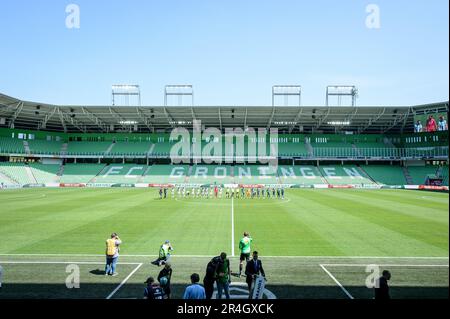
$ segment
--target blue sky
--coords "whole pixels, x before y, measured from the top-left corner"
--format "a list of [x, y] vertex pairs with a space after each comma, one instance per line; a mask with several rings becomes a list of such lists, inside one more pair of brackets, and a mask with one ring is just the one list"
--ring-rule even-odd
[[[449, 31], [448, 0], [381, 0], [363, 1], [355, 0], [329, 1], [270, 0], [72, 0], [68, 1], [52, 0], [0, 0], [0, 92], [26, 100], [62, 104], [106, 105], [111, 103], [111, 85], [118, 83], [135, 83], [141, 85], [142, 101], [145, 105], [163, 105], [163, 89], [166, 84], [193, 84], [195, 92], [195, 104], [200, 105], [269, 105], [271, 101], [271, 87], [275, 84], [300, 84], [303, 88], [302, 105], [325, 105], [325, 87], [330, 84], [355, 84], [359, 89], [358, 105], [409, 105], [449, 100]], [[79, 29], [66, 29], [66, 5], [76, 3], [81, 11]], [[366, 5], [377, 4], [380, 9], [380, 29], [366, 28]]]

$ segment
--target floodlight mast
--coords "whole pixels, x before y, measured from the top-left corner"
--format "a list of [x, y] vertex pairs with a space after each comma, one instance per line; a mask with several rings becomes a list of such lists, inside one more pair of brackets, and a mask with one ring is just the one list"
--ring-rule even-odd
[[[164, 106], [168, 106], [169, 101], [169, 97], [173, 96], [178, 97], [178, 105], [169, 105], [172, 106], [194, 106], [194, 95], [193, 86], [191, 85], [166, 85], [164, 89]], [[186, 97], [184, 96], [190, 97], [191, 103], [191, 105], [183, 105], [183, 97]]]
[[140, 87], [139, 85], [127, 84], [119, 84], [117, 85], [112, 85], [112, 106], [118, 106], [117, 103], [116, 98], [118, 97], [122, 97], [124, 101], [124, 103], [120, 105], [130, 106], [130, 97], [136, 97], [137, 99], [137, 105], [131, 105], [134, 106], [141, 106], [141, 98]]
[[344, 85], [333, 85], [331, 86], [327, 86], [326, 91], [326, 106], [329, 106], [329, 98], [332, 96], [337, 96], [338, 100], [337, 106], [342, 106], [342, 97], [349, 96], [351, 96], [351, 106], [356, 106], [356, 99], [358, 96], [358, 90], [356, 86]]
[[272, 107], [276, 106], [276, 105], [275, 101], [276, 97], [284, 97], [284, 106], [289, 106], [289, 97], [294, 96], [294, 97], [298, 97], [298, 105], [293, 105], [296, 106], [301, 106], [301, 86], [299, 85], [276, 85], [272, 86]]

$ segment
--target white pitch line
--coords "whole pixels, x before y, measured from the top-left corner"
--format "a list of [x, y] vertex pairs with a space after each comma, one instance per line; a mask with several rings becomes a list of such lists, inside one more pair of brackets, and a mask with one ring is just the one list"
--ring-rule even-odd
[[[379, 266], [390, 267], [449, 267], [449, 265], [441, 265], [419, 264], [379, 264]], [[320, 264], [324, 266], [329, 266], [334, 267], [332, 266], [339, 267], [351, 267], [368, 266], [365, 264]]]
[[350, 299], [354, 299], [354, 298], [342, 285], [321, 263], [320, 265], [320, 266], [333, 280], [349, 298]]
[[106, 297], [106, 299], [111, 299], [114, 295], [128, 280], [143, 264], [144, 263], [140, 263], [119, 285], [115, 288], [113, 292]]
[[234, 204], [234, 197], [232, 197], [231, 206], [231, 241], [231, 247], [232, 257], [236, 256], [235, 255], [234, 246], [235, 246], [234, 239]]
[[[264, 258], [274, 258], [299, 259], [303, 258], [308, 259], [361, 259], [409, 259], [440, 260], [449, 259], [449, 257], [423, 256], [316, 256], [296, 256], [292, 255], [290, 256], [264, 256]], [[53, 254], [0, 254], [0, 256], [21, 256], [25, 257], [28, 256], [69, 257], [105, 257], [105, 254]], [[210, 255], [172, 255], [171, 258], [178, 258], [176, 257], [185, 258], [209, 258], [215, 254]], [[122, 257], [156, 257], [159, 255], [128, 254], [130, 255], [119, 255]]]
[[[96, 265], [100, 265], [105, 263], [100, 262], [72, 261], [0, 261], [1, 264], [77, 264]], [[133, 262], [118, 262], [118, 265], [137, 265], [141, 263]]]

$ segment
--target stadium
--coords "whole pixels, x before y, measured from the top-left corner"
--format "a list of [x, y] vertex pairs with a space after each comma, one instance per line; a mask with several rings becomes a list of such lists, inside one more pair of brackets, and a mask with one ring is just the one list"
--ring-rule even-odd
[[[276, 267], [267, 288], [271, 297], [287, 298], [369, 298], [372, 291], [364, 287], [367, 264], [391, 265], [402, 284], [393, 288], [396, 298], [448, 297], [448, 131], [414, 133], [414, 117], [432, 114], [448, 114], [448, 102], [427, 105], [400, 107], [298, 107], [275, 106], [270, 107], [82, 106], [51, 105], [24, 101], [1, 94], [0, 173], [2, 189], [2, 233], [7, 236], [1, 248], [3, 266], [15, 265], [12, 279], [17, 281], [12, 292], [6, 292], [6, 297], [102, 297], [113, 285], [90, 274], [88, 283], [74, 294], [54, 283], [62, 263], [83, 262], [82, 271], [88, 272], [99, 260], [102, 238], [114, 228], [127, 240], [122, 251], [125, 271], [117, 279], [117, 285], [133, 270], [139, 269], [113, 297], [130, 298], [139, 296], [139, 285], [146, 273], [152, 250], [168, 237], [176, 247], [173, 264], [178, 267], [203, 270], [209, 258], [223, 251], [228, 252], [237, 268], [237, 245], [244, 230], [249, 229], [266, 264], [266, 272], [280, 262], [287, 266], [287, 274], [276, 274]], [[169, 133], [177, 126], [193, 132], [192, 124], [200, 120], [203, 130], [218, 126], [223, 133], [228, 128], [242, 127], [241, 135], [236, 134], [231, 155], [195, 157], [194, 151], [182, 164], [174, 164], [181, 157], [171, 149], [180, 141]], [[278, 164], [274, 170], [270, 164], [255, 164], [247, 146], [256, 142], [245, 134], [249, 127], [277, 128], [277, 158], [265, 146], [272, 137], [263, 138], [264, 159], [276, 158]], [[21, 289], [23, 271], [28, 261], [40, 263], [40, 275], [33, 280], [47, 283], [42, 287]], [[225, 145], [226, 138], [217, 139], [202, 133], [201, 142], [203, 150], [209, 144]], [[254, 194], [230, 199], [225, 189], [251, 189]], [[281, 189], [287, 192], [282, 200], [260, 194], [259, 190]], [[198, 233], [200, 229], [215, 236], [205, 243]], [[161, 188], [170, 189], [167, 198], [160, 200], [157, 192]], [[244, 140], [244, 152], [239, 154], [237, 144], [240, 137]], [[188, 273], [178, 273], [176, 278], [181, 286]], [[217, 187], [225, 190], [218, 196], [212, 196], [212, 190]], [[76, 245], [70, 244], [73, 236], [81, 238]], [[195, 145], [192, 136], [188, 145], [191, 152]], [[288, 287], [296, 279], [302, 284]], [[160, 223], [167, 219], [169, 223], [163, 227]]]
[[[116, 78], [103, 69], [111, 89], [111, 103], [72, 104], [73, 98], [62, 104], [37, 99], [32, 101], [4, 90], [0, 82], [0, 227], [0, 299], [141, 299], [149, 276], [156, 278], [161, 270], [161, 249], [169, 242], [174, 247], [170, 255], [172, 299], [182, 299], [193, 273], [199, 274], [201, 284], [210, 261], [225, 251], [230, 262], [229, 291], [232, 299], [246, 299], [250, 296], [259, 299], [373, 299], [376, 282], [386, 269], [393, 275], [389, 283], [391, 299], [448, 299], [449, 278], [449, 181], [448, 98], [421, 103], [379, 103], [359, 106], [359, 83], [331, 84], [323, 88], [325, 103], [303, 105], [310, 83], [271, 84], [271, 101], [239, 104], [223, 103], [218, 92], [216, 103], [197, 104], [194, 98], [202, 95], [202, 89], [190, 83], [165, 85], [161, 93], [164, 103], [142, 103], [140, 84], [113, 84]], [[264, 284], [255, 282], [247, 289], [246, 275], [239, 276], [243, 233], [249, 233], [252, 239], [251, 252], [257, 251], [264, 266]], [[108, 257], [110, 234], [120, 251], [116, 272], [105, 269], [105, 238]], [[86, 79], [54, 82], [49, 96], [76, 82], [86, 86], [94, 85]], [[50, 85], [35, 79], [38, 90]], [[216, 281], [212, 299], [219, 298]], [[211, 80], [203, 75], [204, 84]]]

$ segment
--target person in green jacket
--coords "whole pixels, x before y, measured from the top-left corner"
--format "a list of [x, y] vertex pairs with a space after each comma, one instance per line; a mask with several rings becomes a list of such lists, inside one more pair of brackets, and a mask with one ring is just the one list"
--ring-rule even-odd
[[240, 277], [242, 272], [244, 260], [248, 262], [250, 258], [251, 248], [251, 244], [253, 240], [250, 236], [248, 232], [244, 232], [243, 236], [245, 236], [240, 240], [239, 244], [240, 256], [239, 273], [239, 277]]
[[216, 269], [215, 274], [218, 292], [217, 297], [217, 299], [221, 299], [222, 295], [222, 291], [224, 291], [226, 298], [226, 299], [230, 299], [229, 290], [229, 285], [231, 281], [231, 272], [229, 259], [227, 259], [227, 254], [223, 251], [220, 256], [220, 261], [217, 266]]

